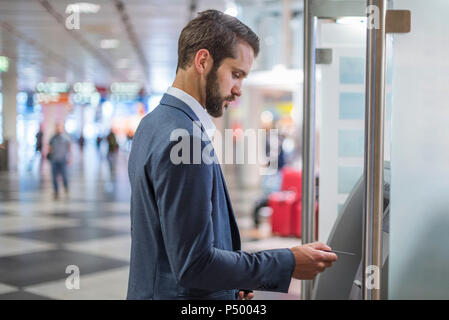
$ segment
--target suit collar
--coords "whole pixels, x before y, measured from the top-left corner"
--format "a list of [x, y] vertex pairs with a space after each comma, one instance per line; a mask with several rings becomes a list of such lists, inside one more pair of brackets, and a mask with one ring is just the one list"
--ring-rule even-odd
[[175, 87], [169, 87], [167, 90], [167, 94], [176, 98], [180, 100], [192, 110], [198, 120], [201, 122], [201, 126], [205, 129], [206, 134], [211, 141], [216, 131], [216, 127], [210, 116], [201, 104], [193, 97], [184, 91]]
[[196, 121], [199, 122], [199, 118], [197, 116], [189, 106], [181, 100], [169, 94], [165, 93], [162, 98], [160, 102], [161, 105], [164, 105], [176, 108], [184, 112], [188, 117], [192, 119], [192, 121]]

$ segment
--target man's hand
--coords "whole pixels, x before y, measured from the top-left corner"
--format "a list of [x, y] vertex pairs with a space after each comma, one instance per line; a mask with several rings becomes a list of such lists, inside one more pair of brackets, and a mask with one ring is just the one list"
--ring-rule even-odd
[[252, 291], [248, 291], [246, 292], [242, 290], [240, 292], [239, 290], [239, 295], [238, 300], [249, 300], [253, 298], [254, 298], [254, 293]]
[[325, 244], [318, 242], [307, 244], [301, 246], [297, 246], [290, 249], [293, 252], [296, 264], [293, 273], [292, 277], [296, 279], [309, 280], [315, 278], [318, 273], [322, 272], [327, 268], [331, 267], [333, 262], [337, 261], [337, 255], [333, 253], [328, 253], [323, 251], [329, 251], [332, 249]]

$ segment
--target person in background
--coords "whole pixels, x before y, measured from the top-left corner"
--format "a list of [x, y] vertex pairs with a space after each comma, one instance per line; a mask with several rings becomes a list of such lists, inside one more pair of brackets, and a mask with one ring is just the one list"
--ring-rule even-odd
[[101, 135], [98, 135], [96, 141], [97, 149], [100, 150], [102, 139], [103, 139]]
[[43, 125], [41, 124], [39, 128], [39, 130], [36, 135], [36, 141], [35, 148], [35, 152], [38, 153], [42, 154], [43, 140]]
[[78, 142], [80, 149], [81, 153], [82, 152], [84, 147], [85, 141], [83, 134], [81, 134], [79, 139]]
[[49, 145], [49, 151], [47, 157], [51, 163], [53, 183], [54, 193], [54, 197], [56, 200], [59, 196], [58, 177], [60, 174], [62, 177], [64, 188], [67, 195], [69, 190], [67, 172], [67, 165], [70, 161], [71, 155], [71, 144], [70, 139], [64, 131], [62, 124], [57, 124], [55, 133], [50, 140]]
[[35, 150], [34, 156], [30, 159], [30, 161], [28, 165], [28, 171], [30, 172], [32, 171], [35, 160], [38, 159], [40, 168], [42, 168], [43, 161], [42, 161], [44, 156], [43, 153], [43, 138], [44, 134], [43, 129], [43, 124], [40, 124], [39, 129], [35, 136], [36, 137]]
[[106, 139], [108, 144], [108, 148], [107, 159], [110, 167], [111, 173], [112, 175], [115, 171], [115, 168], [116, 156], [119, 146], [117, 142], [117, 140], [113, 130], [111, 129], [110, 133], [107, 135]]
[[282, 147], [284, 137], [280, 134], [271, 136], [270, 130], [275, 129], [273, 121], [270, 121], [263, 124], [262, 129], [265, 130], [267, 136], [265, 148], [265, 153], [268, 163], [264, 166], [276, 169], [276, 173], [272, 174], [262, 175], [261, 180], [261, 195], [255, 202], [253, 210], [253, 215], [254, 225], [256, 232], [259, 227], [260, 221], [259, 212], [263, 207], [268, 207], [268, 200], [271, 193], [279, 191], [282, 183], [282, 174], [281, 169], [286, 165], [285, 154]]
[[132, 143], [133, 135], [134, 137], [134, 132], [130, 129], [128, 129], [127, 132], [126, 136], [127, 138], [127, 151], [130, 152]]

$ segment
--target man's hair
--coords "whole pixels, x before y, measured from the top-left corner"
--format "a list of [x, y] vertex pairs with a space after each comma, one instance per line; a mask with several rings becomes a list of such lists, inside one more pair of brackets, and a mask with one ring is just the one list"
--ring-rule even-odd
[[236, 18], [216, 10], [207, 10], [199, 13], [197, 17], [189, 22], [186, 27], [182, 30], [178, 43], [178, 63], [176, 72], [179, 68], [184, 69], [190, 66], [195, 55], [200, 49], [207, 49], [211, 55], [214, 62], [214, 68], [218, 68], [223, 59], [231, 57], [235, 59], [237, 45], [239, 41], [243, 41], [250, 45], [254, 52], [255, 58], [259, 51], [259, 38], [251, 29]]

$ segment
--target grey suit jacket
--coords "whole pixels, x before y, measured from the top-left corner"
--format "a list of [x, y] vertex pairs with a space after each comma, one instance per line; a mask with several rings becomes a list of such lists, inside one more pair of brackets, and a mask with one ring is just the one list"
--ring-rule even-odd
[[[131, 187], [131, 261], [127, 299], [235, 299], [238, 288], [287, 292], [295, 264], [292, 252], [288, 249], [268, 250], [250, 254], [241, 251], [240, 237], [224, 178], [210, 141], [203, 138], [204, 130], [191, 108], [175, 97], [165, 94], [157, 108], [143, 118], [135, 134], [129, 160], [128, 170]], [[202, 153], [210, 155], [198, 163], [198, 149], [199, 145]]]

